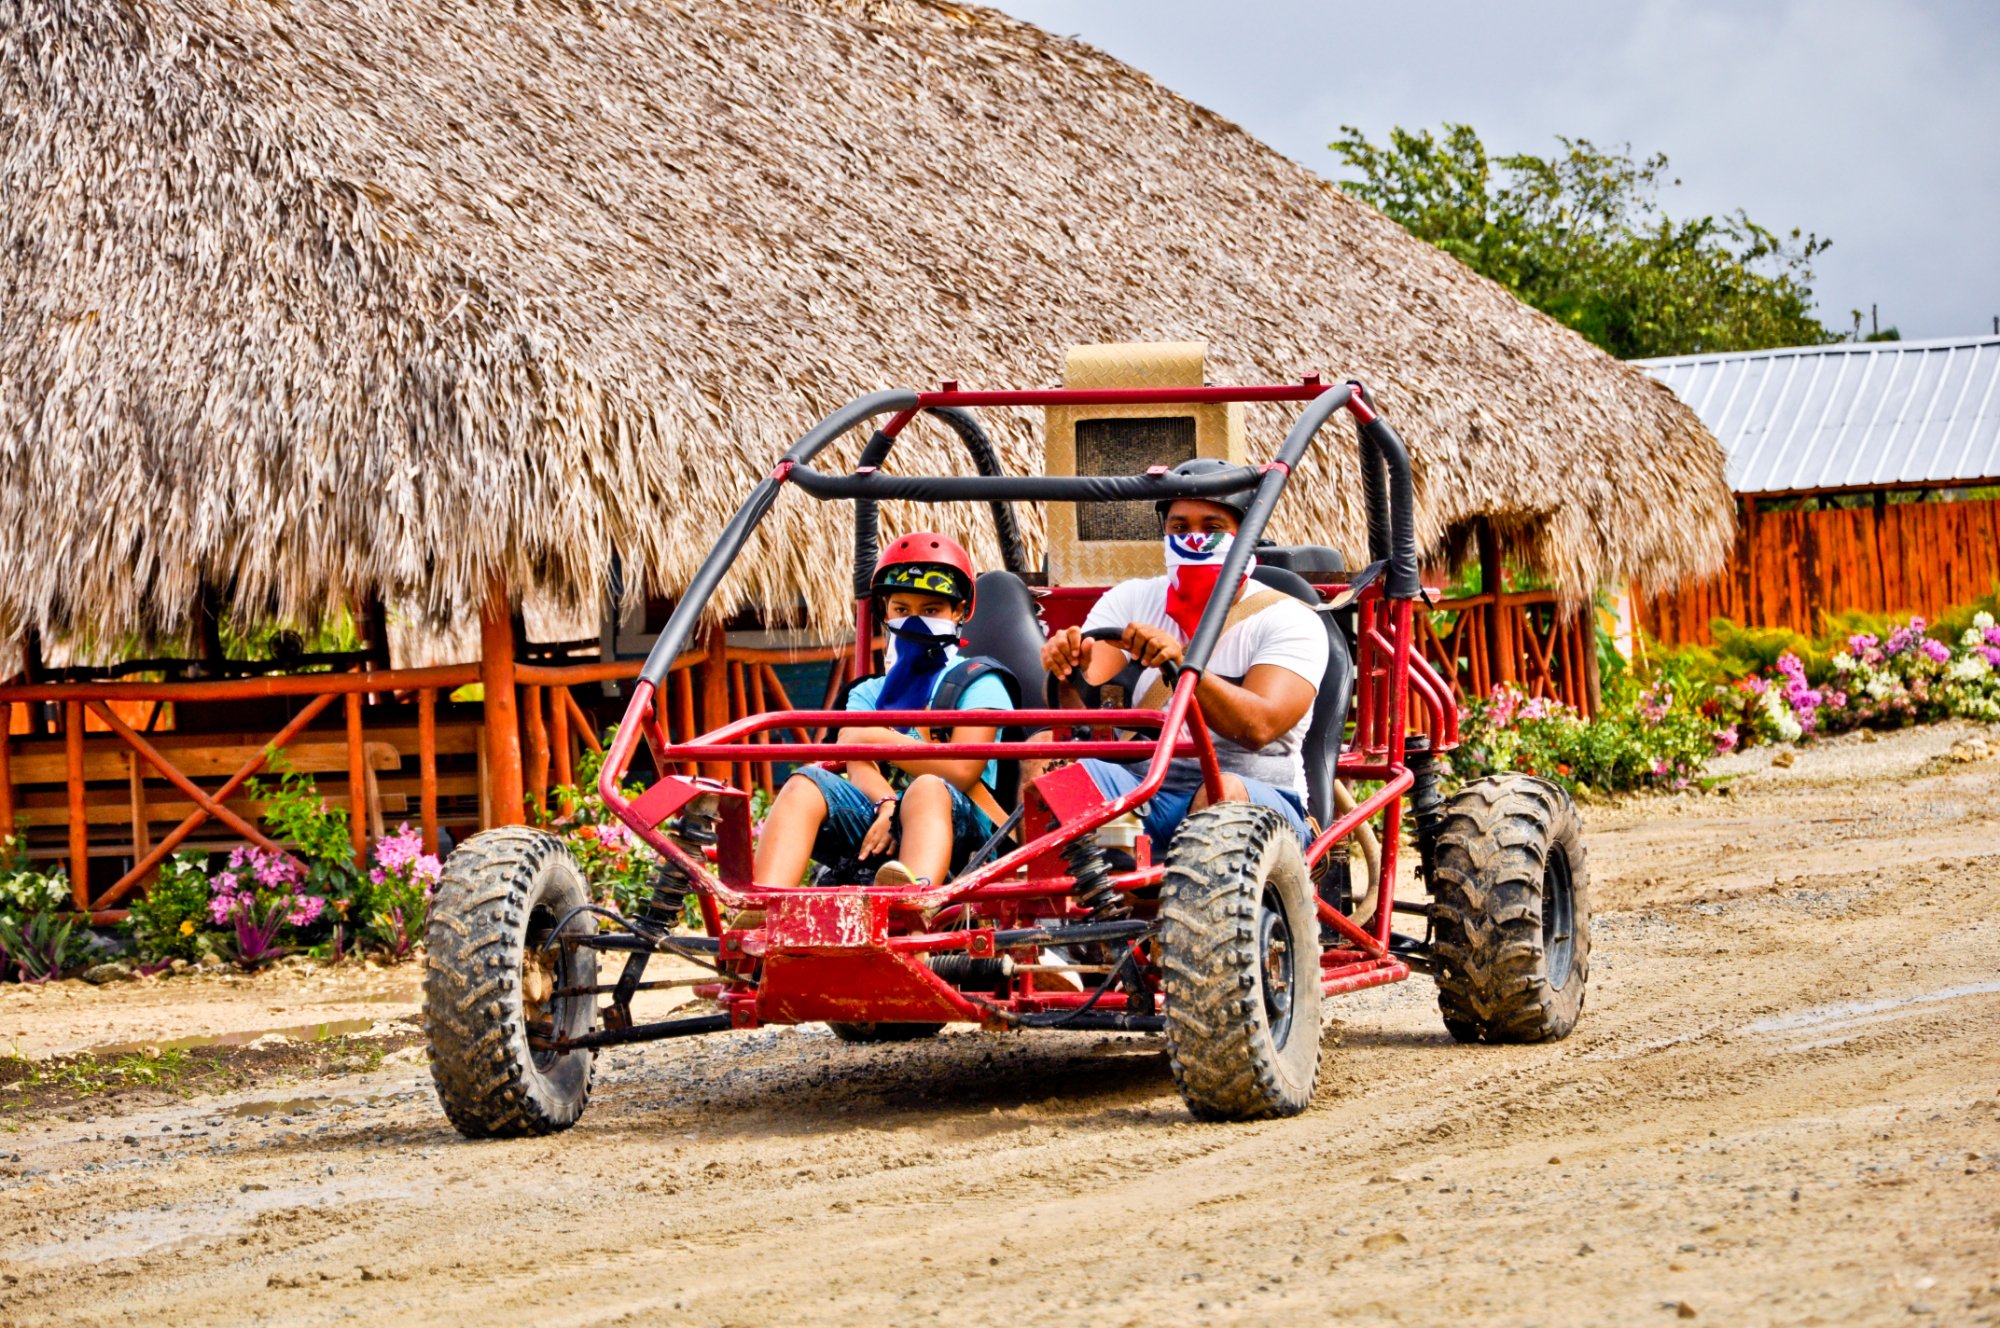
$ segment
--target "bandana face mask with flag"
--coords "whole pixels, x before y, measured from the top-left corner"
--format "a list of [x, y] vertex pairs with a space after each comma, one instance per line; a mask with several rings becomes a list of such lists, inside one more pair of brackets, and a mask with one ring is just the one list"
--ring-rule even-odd
[[1169, 572], [1166, 609], [1169, 617], [1181, 630], [1184, 637], [1191, 639], [1216, 587], [1224, 561], [1233, 545], [1235, 536], [1227, 532], [1190, 532], [1164, 535], [1165, 559]]

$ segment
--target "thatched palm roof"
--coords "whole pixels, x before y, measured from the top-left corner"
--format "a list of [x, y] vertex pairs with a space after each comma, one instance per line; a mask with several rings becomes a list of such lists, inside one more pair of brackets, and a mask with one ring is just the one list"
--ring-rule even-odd
[[[1053, 384], [1070, 342], [1205, 338], [1216, 381], [1276, 380], [1312, 371], [1366, 378], [1416, 452], [1425, 540], [1467, 515], [1491, 513], [1562, 588], [1580, 595], [1613, 576], [1660, 582], [1718, 566], [1731, 525], [1719, 448], [1673, 396], [1221, 119], [1095, 50], [986, 10], [934, 0], [505, 0], [0, 0], [0, 594], [0, 638], [177, 632], [202, 582], [225, 587], [247, 615], [309, 618], [331, 601], [372, 592], [452, 618], [479, 604], [491, 570], [579, 604], [595, 595], [614, 550], [671, 594], [770, 458], [818, 414], [860, 391], [958, 378], [968, 387]], [[724, 591], [737, 603], [806, 603], [827, 623], [843, 616], [846, 521], [791, 493]], [[1361, 543], [1351, 464], [1334, 484], [1318, 462], [1282, 512], [1281, 533]], [[1039, 468], [1037, 419], [994, 420], [1012, 467]], [[930, 465], [965, 466], [932, 425]]]

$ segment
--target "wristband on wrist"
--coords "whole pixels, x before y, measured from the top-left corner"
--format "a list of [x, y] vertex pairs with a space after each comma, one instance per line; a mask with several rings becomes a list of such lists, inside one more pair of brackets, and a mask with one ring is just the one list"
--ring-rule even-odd
[[897, 795], [891, 794], [875, 801], [874, 806], [876, 814], [879, 815], [880, 811], [886, 806], [894, 806], [899, 800]]

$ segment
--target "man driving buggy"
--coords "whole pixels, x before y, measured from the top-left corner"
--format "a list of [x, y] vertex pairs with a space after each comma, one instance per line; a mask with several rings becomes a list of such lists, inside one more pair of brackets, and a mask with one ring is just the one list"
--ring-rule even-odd
[[[1265, 589], [1246, 573], [1239, 586], [1219, 587], [1220, 570], [1256, 491], [1250, 486], [1210, 498], [1158, 502], [1166, 575], [1118, 583], [1097, 600], [1081, 628], [1072, 627], [1050, 636], [1042, 651], [1042, 664], [1051, 675], [1066, 679], [1080, 666], [1087, 681], [1101, 685], [1135, 665], [1142, 670], [1128, 691], [1136, 703], [1150, 708], [1165, 701], [1160, 665], [1179, 662], [1213, 594], [1225, 593], [1233, 605], [1195, 694], [1214, 739], [1225, 801], [1247, 801], [1274, 809], [1290, 824], [1304, 846], [1309, 840], [1303, 748], [1320, 680], [1330, 659], [1327, 632], [1308, 605], [1280, 591]], [[1197, 759], [1174, 759], [1161, 790], [1138, 810], [1146, 833], [1163, 848], [1188, 813], [1209, 803]], [[1146, 767], [1087, 758], [1081, 762], [1107, 799], [1140, 786]], [[1221, 460], [1200, 457], [1175, 467], [1174, 475], [1194, 476], [1231, 468]], [[1086, 641], [1085, 634], [1100, 628], [1123, 628], [1116, 641]]]
[[[798, 885], [811, 858], [826, 866], [873, 873], [876, 884], [905, 885], [940, 881], [990, 837], [1004, 816], [994, 795], [998, 762], [934, 754], [936, 743], [990, 743], [998, 727], [984, 722], [912, 730], [865, 724], [840, 729], [838, 742], [904, 745], [909, 755], [888, 761], [851, 760], [843, 773], [816, 766], [801, 767], [784, 783], [762, 826], [752, 874], [759, 883]], [[887, 639], [887, 671], [854, 684], [845, 701], [846, 710], [1013, 710], [1006, 676], [988, 660], [960, 658], [958, 632], [973, 608], [976, 581], [969, 553], [955, 541], [934, 532], [918, 532], [896, 539], [877, 564], [870, 586]]]

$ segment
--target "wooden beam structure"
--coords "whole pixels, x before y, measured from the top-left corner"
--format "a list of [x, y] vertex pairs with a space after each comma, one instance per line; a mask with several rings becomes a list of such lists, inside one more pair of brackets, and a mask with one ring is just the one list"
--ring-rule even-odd
[[489, 825], [515, 825], [524, 821], [525, 789], [522, 747], [516, 696], [514, 623], [506, 583], [495, 576], [481, 618], [481, 680], [483, 685], [487, 775], [490, 802]]

